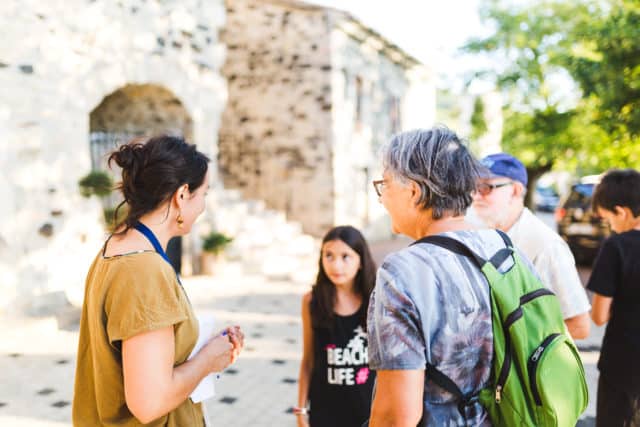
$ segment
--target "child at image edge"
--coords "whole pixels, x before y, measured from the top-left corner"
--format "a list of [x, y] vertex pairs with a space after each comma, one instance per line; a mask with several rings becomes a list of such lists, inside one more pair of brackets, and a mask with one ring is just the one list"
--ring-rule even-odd
[[596, 259], [587, 288], [594, 292], [591, 317], [598, 326], [608, 322], [603, 341], [598, 366], [600, 373], [598, 386], [596, 427], [629, 427], [640, 426], [640, 220], [640, 172], [630, 169], [609, 171], [596, 188], [593, 197], [593, 209], [609, 223], [614, 234], [604, 242]]
[[298, 427], [352, 427], [362, 425], [369, 417], [375, 374], [368, 369], [368, 349], [366, 329], [366, 318], [369, 299], [375, 283], [375, 266], [365, 239], [358, 230], [350, 226], [340, 226], [330, 230], [323, 239], [320, 256], [318, 276], [312, 290], [302, 297], [303, 351], [299, 379], [298, 406], [294, 408]]

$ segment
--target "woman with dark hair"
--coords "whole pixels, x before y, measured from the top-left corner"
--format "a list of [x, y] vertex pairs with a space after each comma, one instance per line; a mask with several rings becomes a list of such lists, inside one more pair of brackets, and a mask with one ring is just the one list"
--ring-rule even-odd
[[109, 165], [113, 160], [122, 170], [122, 181], [119, 187], [125, 200], [118, 208], [127, 207], [127, 216], [107, 240], [91, 266], [87, 276], [80, 330], [73, 407], [73, 426], [203, 426], [205, 422], [201, 406], [190, 400], [189, 396], [201, 380], [208, 374], [221, 371], [234, 361], [243, 345], [243, 335], [239, 327], [230, 327], [213, 338], [196, 354], [188, 360], [198, 337], [198, 322], [178, 276], [169, 263], [165, 248], [170, 238], [187, 234], [195, 220], [204, 210], [209, 178], [207, 157], [179, 137], [159, 136], [145, 141], [135, 140], [113, 152], [109, 158]]
[[[370, 408], [374, 374], [369, 371], [366, 329], [366, 316], [369, 299], [375, 280], [375, 266], [365, 239], [358, 230], [350, 226], [340, 226], [330, 230], [323, 239], [320, 256], [318, 276], [312, 290], [302, 297], [303, 349], [299, 378], [298, 406], [293, 409], [299, 427], [359, 427], [368, 417]], [[309, 401], [312, 408], [306, 407]]]

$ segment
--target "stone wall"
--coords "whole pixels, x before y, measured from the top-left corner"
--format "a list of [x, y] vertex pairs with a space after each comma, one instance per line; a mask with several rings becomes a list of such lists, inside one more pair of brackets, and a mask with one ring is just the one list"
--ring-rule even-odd
[[[332, 225], [347, 223], [364, 228], [373, 226], [385, 215], [374, 194], [371, 179], [380, 175], [377, 149], [394, 133], [402, 130], [409, 112], [421, 120], [422, 127], [432, 125], [434, 115], [435, 92], [413, 96], [419, 83], [433, 89], [433, 81], [418, 63], [398, 48], [345, 13], [292, 0], [226, 0], [228, 18], [222, 39], [228, 46], [227, 59], [222, 71], [228, 82], [229, 101], [222, 120], [219, 144], [219, 167], [226, 187], [241, 189], [245, 197], [263, 199], [269, 207], [283, 211], [291, 218], [302, 223], [305, 231], [321, 237]], [[388, 223], [383, 221], [382, 228], [388, 231]], [[409, 98], [420, 101], [407, 104]]]
[[305, 231], [319, 235], [333, 224], [333, 187], [331, 133], [331, 67], [328, 13], [322, 8], [272, 1], [245, 0], [227, 0], [227, 21], [222, 39], [227, 45], [227, 59], [222, 71], [228, 82], [229, 102], [223, 114], [219, 140], [219, 168], [226, 187], [241, 189], [245, 197], [261, 199], [271, 208], [286, 212], [289, 218], [302, 222]]
[[83, 199], [79, 194], [77, 183], [91, 168], [89, 145], [90, 114], [108, 96], [129, 85], [151, 84], [162, 88], [183, 105], [192, 121], [193, 141], [215, 158], [218, 124], [225, 100], [225, 84], [218, 71], [225, 51], [217, 36], [225, 15], [221, 0], [142, 1], [136, 0], [108, 1], [54, 0], [35, 4], [14, 0], [4, 0], [0, 15], [3, 26], [3, 42], [0, 48], [0, 156], [0, 218], [0, 310], [37, 305], [37, 297], [63, 292], [71, 299], [81, 298], [84, 276], [104, 237], [100, 203], [93, 199]]
[[432, 125], [435, 117], [435, 83], [428, 69], [384, 38], [359, 22], [342, 14], [336, 22], [332, 32], [333, 102], [333, 121], [335, 196], [335, 223], [348, 223], [363, 229], [367, 238], [374, 240], [390, 238], [391, 230], [387, 214], [380, 203], [372, 185], [372, 180], [381, 178], [382, 172], [379, 154], [380, 148], [396, 133], [417, 127], [428, 127]]
[[333, 172], [335, 179], [335, 218], [337, 223], [346, 223], [364, 229], [384, 215], [377, 200], [371, 181], [380, 178], [381, 174], [377, 153], [381, 145], [402, 128], [401, 102], [408, 86], [405, 67], [394, 63], [385, 53], [368, 43], [356, 40], [342, 29], [353, 21], [343, 19], [332, 32], [333, 98], [333, 130], [334, 152]]
[[150, 134], [166, 133], [183, 135], [186, 139], [191, 140], [193, 136], [193, 121], [180, 99], [167, 89], [157, 85], [149, 84], [137, 85], [129, 84], [107, 96], [103, 100], [90, 114], [90, 132], [117, 132], [133, 134], [143, 133]]

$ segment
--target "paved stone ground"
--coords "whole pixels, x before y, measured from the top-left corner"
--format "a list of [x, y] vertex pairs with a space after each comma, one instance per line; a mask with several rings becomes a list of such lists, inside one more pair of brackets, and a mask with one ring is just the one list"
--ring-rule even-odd
[[[268, 282], [260, 276], [222, 275], [218, 277], [196, 277], [185, 280], [185, 285], [197, 313], [213, 314], [220, 325], [239, 324], [244, 328], [246, 336], [244, 353], [234, 366], [223, 373], [216, 386], [217, 396], [207, 403], [207, 409], [214, 426], [295, 426], [294, 417], [286, 411], [296, 403], [300, 346], [300, 298], [309, 286], [282, 282]], [[26, 318], [13, 321], [4, 318], [0, 332], [0, 425], [8, 427], [69, 426], [77, 341], [77, 330], [60, 330], [56, 318], [33, 319]]]
[[[309, 288], [308, 284], [268, 281], [261, 277], [241, 275], [231, 267], [212, 277], [196, 277], [185, 280], [185, 285], [197, 312], [213, 314], [221, 325], [240, 323], [246, 334], [246, 345], [244, 353], [235, 365], [222, 374], [216, 385], [217, 395], [206, 404], [213, 425], [217, 427], [238, 426], [295, 427], [294, 417], [288, 413], [289, 408], [296, 403], [298, 366], [301, 352], [300, 297]], [[56, 427], [69, 426], [77, 341], [77, 332], [74, 328], [73, 315], [66, 314], [58, 319], [52, 317], [48, 318], [0, 319], [0, 427]], [[590, 339], [579, 343], [587, 370], [592, 400], [580, 427], [593, 426], [594, 405], [597, 376], [595, 367], [602, 333], [598, 330]], [[374, 257], [379, 261], [387, 252], [405, 245], [407, 240], [397, 239], [381, 245], [373, 245]], [[71, 325], [70, 330], [60, 329], [59, 325]]]

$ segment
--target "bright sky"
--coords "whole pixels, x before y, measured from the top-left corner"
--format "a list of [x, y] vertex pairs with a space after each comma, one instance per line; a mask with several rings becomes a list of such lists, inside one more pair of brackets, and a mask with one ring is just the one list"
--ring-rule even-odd
[[412, 55], [435, 70], [440, 77], [439, 87], [445, 82], [451, 82], [460, 79], [464, 73], [479, 65], [478, 59], [463, 58], [456, 50], [470, 37], [483, 35], [486, 31], [481, 24], [478, 12], [479, 0], [359, 0], [306, 0], [310, 2], [348, 11], [363, 23], [379, 32]]

